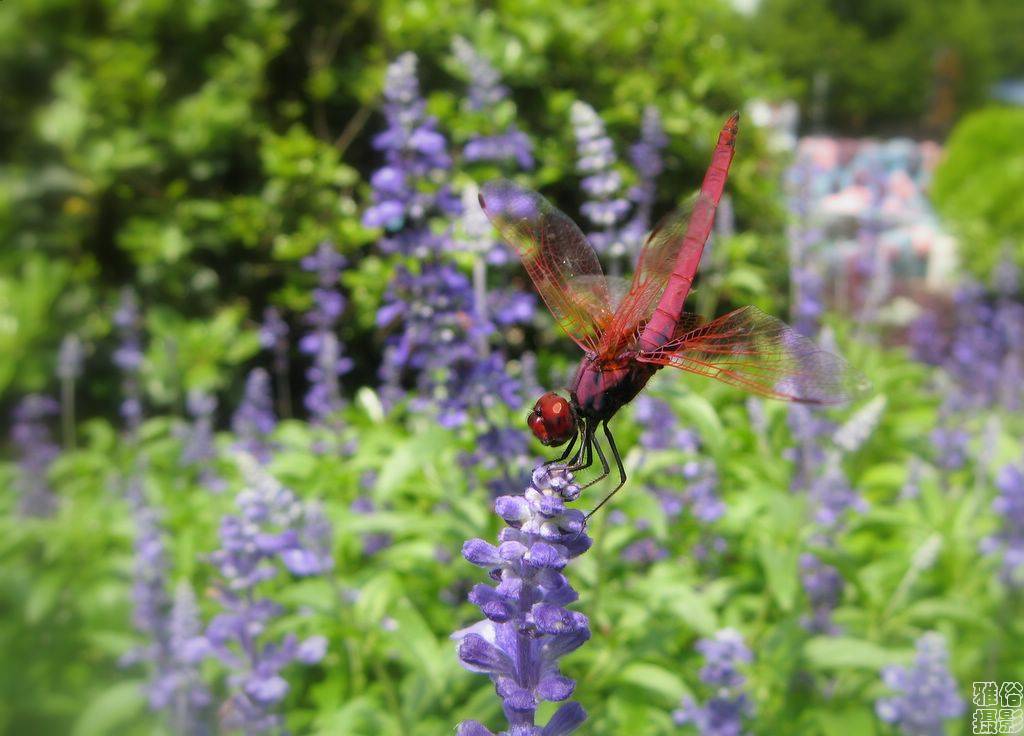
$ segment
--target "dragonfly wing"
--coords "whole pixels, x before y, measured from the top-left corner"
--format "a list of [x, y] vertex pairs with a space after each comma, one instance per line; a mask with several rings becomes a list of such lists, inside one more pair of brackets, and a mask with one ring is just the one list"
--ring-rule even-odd
[[578, 226], [568, 217], [539, 194], [506, 180], [497, 180], [485, 184], [480, 195], [481, 206], [504, 240], [516, 250], [536, 289], [563, 330], [585, 350], [596, 353], [605, 329], [612, 317], [611, 294], [596, 254]]
[[[839, 357], [820, 349], [815, 343], [779, 320], [749, 306], [734, 311], [694, 329], [681, 328], [669, 342], [654, 351], [638, 353], [637, 360], [676, 368], [711, 377], [766, 397], [815, 404], [835, 404], [847, 402], [869, 388], [868, 380]], [[681, 326], [691, 320], [683, 319]]]

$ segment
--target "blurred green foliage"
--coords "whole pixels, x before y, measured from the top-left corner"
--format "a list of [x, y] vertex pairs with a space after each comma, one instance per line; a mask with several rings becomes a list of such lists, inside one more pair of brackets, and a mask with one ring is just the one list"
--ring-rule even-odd
[[922, 130], [942, 134], [961, 112], [979, 106], [988, 100], [993, 82], [1024, 73], [1024, 47], [1019, 41], [1024, 22], [1024, 4], [1015, 0], [769, 0], [761, 0], [750, 27], [750, 42], [777, 60], [787, 77], [793, 81], [792, 89], [807, 111], [815, 104], [814, 77], [822, 74], [828, 83], [822, 100], [822, 120], [828, 129], [859, 133], [889, 130], [917, 135]]
[[956, 230], [961, 244], [960, 255], [966, 269], [979, 276], [988, 277], [1003, 258], [1009, 258], [1024, 267], [1024, 144], [1024, 109], [991, 108], [966, 116], [950, 136], [944, 158], [935, 173], [932, 193], [939, 211]]

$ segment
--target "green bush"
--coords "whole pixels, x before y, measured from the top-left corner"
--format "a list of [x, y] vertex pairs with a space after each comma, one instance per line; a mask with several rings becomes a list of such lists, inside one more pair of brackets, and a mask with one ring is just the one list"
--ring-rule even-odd
[[935, 172], [932, 194], [939, 211], [955, 229], [960, 241], [960, 255], [965, 269], [979, 276], [988, 276], [1003, 257], [1008, 257], [1024, 267], [1024, 130], [1024, 109], [992, 108], [968, 115], [956, 128], [950, 136], [943, 161]]

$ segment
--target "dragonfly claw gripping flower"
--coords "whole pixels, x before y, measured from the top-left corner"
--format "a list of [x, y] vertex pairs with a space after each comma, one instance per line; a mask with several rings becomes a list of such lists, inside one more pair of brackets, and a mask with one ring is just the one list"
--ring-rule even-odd
[[[559, 672], [557, 659], [581, 646], [590, 636], [589, 621], [584, 614], [565, 608], [579, 597], [562, 572], [571, 559], [585, 552], [591, 545], [582, 511], [565, 506], [579, 497], [580, 489], [564, 466], [541, 465], [534, 470], [531, 485], [522, 495], [498, 497], [494, 508], [508, 525], [500, 533], [497, 547], [479, 538], [467, 541], [462, 553], [469, 562], [488, 569], [497, 586], [478, 584], [468, 596], [487, 618], [457, 633], [459, 659], [468, 670], [487, 673], [494, 683], [509, 724], [506, 736], [560, 736], [572, 732], [587, 717], [579, 703], [563, 704], [544, 728], [535, 725], [536, 709], [541, 701], [563, 701], [572, 695], [576, 683]], [[483, 736], [494, 733], [474, 720], [459, 724], [459, 736]]]

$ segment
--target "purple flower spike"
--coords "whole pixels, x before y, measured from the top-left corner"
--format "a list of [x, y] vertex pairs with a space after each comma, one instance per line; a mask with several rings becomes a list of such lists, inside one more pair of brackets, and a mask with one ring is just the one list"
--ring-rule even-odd
[[[668, 143], [668, 139], [663, 129], [660, 113], [655, 106], [647, 106], [644, 111], [641, 127], [641, 138], [630, 148], [630, 160], [638, 177], [638, 183], [629, 191], [629, 198], [635, 205], [634, 215], [623, 228], [622, 236], [631, 252], [637, 252], [651, 227], [651, 215], [656, 197], [656, 182], [664, 167], [663, 152]], [[722, 218], [721, 205], [716, 223]]]
[[190, 424], [179, 429], [178, 433], [183, 442], [181, 461], [185, 467], [198, 469], [200, 485], [214, 492], [221, 492], [225, 486], [225, 482], [217, 473], [214, 466], [217, 459], [217, 451], [215, 445], [214, 424], [217, 401], [215, 396], [197, 391], [190, 391], [187, 399], [186, 407], [192, 419]]
[[255, 368], [247, 376], [243, 398], [232, 418], [232, 429], [238, 438], [237, 449], [247, 453], [264, 463], [270, 460], [273, 448], [268, 436], [274, 431], [277, 421], [274, 413], [269, 374], [263, 368]]
[[[951, 398], [952, 408], [963, 409], [1001, 406], [1011, 411], [1018, 411], [1024, 404], [1024, 310], [1014, 267], [1004, 263], [997, 270], [997, 294], [989, 295], [978, 283], [967, 283], [954, 294], [954, 309], [944, 305], [941, 311], [926, 311], [911, 327], [908, 336], [916, 357], [921, 361], [939, 366], [953, 379], [956, 390]], [[946, 437], [938, 438], [938, 442], [955, 443], [957, 437], [949, 430]]]
[[56, 498], [47, 478], [50, 466], [59, 454], [60, 450], [53, 440], [48, 423], [58, 412], [59, 406], [51, 397], [32, 394], [23, 398], [14, 411], [14, 420], [11, 431], [11, 438], [19, 453], [19, 467], [20, 473], [17, 485], [19, 492], [19, 513], [25, 516], [46, 516], [53, 512], [56, 505]]
[[880, 699], [876, 703], [876, 712], [883, 721], [894, 724], [907, 736], [940, 736], [945, 733], [944, 721], [960, 716], [964, 712], [966, 705], [959, 693], [959, 687], [949, 670], [948, 663], [949, 657], [943, 636], [930, 631], [917, 640], [915, 661], [909, 666], [888, 666], [882, 672], [882, 680], [891, 689], [897, 691], [897, 695]]
[[273, 369], [278, 389], [279, 410], [283, 417], [291, 417], [291, 404], [289, 392], [289, 372], [290, 328], [278, 309], [272, 306], [265, 309], [263, 320], [260, 326], [259, 336], [261, 346], [270, 351], [273, 357]]
[[625, 252], [625, 246], [615, 230], [630, 208], [630, 202], [622, 194], [622, 179], [615, 167], [618, 162], [611, 139], [606, 135], [604, 122], [590, 105], [577, 100], [572, 106], [570, 116], [577, 144], [577, 168], [584, 177], [580, 184], [589, 199], [581, 206], [581, 211], [598, 231], [589, 235], [590, 240], [598, 251], [613, 256], [622, 256]]
[[220, 530], [221, 547], [209, 557], [218, 572], [218, 597], [223, 609], [190, 647], [194, 653], [217, 658], [232, 670], [228, 682], [230, 694], [220, 710], [223, 727], [244, 730], [248, 735], [278, 730], [282, 720], [276, 709], [290, 688], [281, 671], [294, 662], [313, 664], [324, 656], [327, 642], [318, 636], [299, 642], [293, 634], [274, 642], [266, 633], [273, 619], [283, 613], [283, 607], [261, 594], [263, 584], [286, 572], [296, 576], [320, 575], [331, 569], [331, 527], [317, 504], [302, 501], [267, 473], [254, 458], [242, 455], [238, 461], [248, 486], [237, 496], [238, 514], [223, 517]]
[[805, 618], [802, 623], [810, 632], [835, 635], [841, 632], [831, 620], [832, 611], [837, 607], [842, 596], [844, 581], [837, 569], [822, 562], [814, 555], [807, 553], [800, 556], [801, 579], [812, 610], [811, 616]]
[[[509, 727], [497, 736], [559, 736], [573, 732], [586, 718], [584, 710], [576, 702], [563, 705], [543, 728], [535, 724], [536, 710], [541, 701], [563, 701], [570, 697], [576, 684], [558, 671], [558, 659], [582, 645], [591, 636], [586, 615], [564, 608], [578, 597], [562, 572], [570, 560], [588, 550], [592, 541], [583, 529], [583, 513], [564, 505], [579, 497], [579, 488], [564, 466], [539, 466], [534, 470], [531, 485], [522, 496], [503, 496], [495, 502], [496, 511], [509, 525], [500, 532], [498, 548], [478, 538], [465, 543], [462, 553], [469, 562], [488, 569], [497, 586], [477, 585], [469, 596], [487, 618], [452, 635], [458, 642], [458, 656], [466, 669], [489, 674], [502, 703]], [[474, 720], [461, 723], [456, 733], [472, 736], [495, 733]]]
[[202, 735], [210, 733], [207, 710], [212, 698], [198, 672], [198, 661], [193, 655], [192, 642], [200, 630], [199, 616], [193, 591], [188, 583], [181, 582], [172, 601], [168, 594], [168, 574], [170, 566], [165, 544], [165, 537], [159, 513], [148, 501], [143, 486], [143, 470], [140, 466], [128, 480], [127, 498], [132, 508], [135, 524], [133, 583], [133, 624], [146, 641], [122, 658], [122, 665], [146, 664], [149, 670], [144, 689], [151, 710], [164, 712], [174, 732]]
[[136, 293], [128, 287], [122, 290], [118, 307], [114, 314], [113, 319], [121, 341], [113, 356], [114, 363], [122, 371], [122, 401], [120, 412], [129, 436], [134, 438], [142, 421], [142, 401], [141, 372], [143, 360], [142, 333], [142, 319]]
[[437, 186], [436, 182], [444, 180], [451, 165], [444, 138], [437, 130], [437, 120], [425, 113], [426, 105], [420, 94], [417, 72], [418, 61], [416, 55], [407, 51], [389, 65], [386, 76], [384, 94], [384, 112], [387, 128], [373, 139], [373, 146], [384, 154], [385, 166], [372, 177], [373, 201], [362, 217], [365, 226], [382, 228], [390, 234], [381, 240], [381, 249], [388, 253], [402, 253], [421, 257], [443, 249], [443, 239], [432, 234], [426, 225], [429, 217], [436, 212], [443, 215], [457, 214], [461, 208], [458, 199], [452, 195], [447, 182]]
[[[469, 84], [466, 107], [471, 111], [492, 115], [496, 106], [508, 97], [508, 89], [500, 82], [500, 76], [487, 59], [480, 55], [472, 45], [462, 37], [455, 37], [452, 47], [455, 58], [469, 79]], [[488, 135], [474, 135], [466, 144], [463, 152], [466, 160], [472, 162], [516, 163], [521, 170], [533, 168], [532, 144], [528, 136], [510, 123], [503, 131]]]
[[991, 505], [1000, 520], [1000, 530], [994, 535], [982, 541], [982, 551], [989, 554], [1002, 554], [1001, 578], [1009, 587], [1024, 588], [1024, 465], [1007, 465], [999, 471], [996, 480], [996, 486], [999, 492]]
[[743, 720], [753, 712], [753, 704], [743, 690], [745, 679], [739, 668], [752, 661], [752, 654], [745, 644], [741, 635], [733, 629], [723, 629], [712, 637], [699, 640], [695, 648], [704, 655], [705, 665], [700, 671], [700, 679], [713, 690], [714, 694], [701, 706], [691, 697], [684, 698], [680, 708], [673, 712], [673, 719], [677, 725], [693, 724], [702, 736], [743, 736]]
[[345, 260], [330, 243], [323, 242], [314, 253], [302, 259], [302, 268], [317, 275], [317, 286], [313, 291], [313, 306], [304, 319], [312, 328], [299, 343], [300, 351], [310, 356], [313, 362], [306, 373], [310, 386], [305, 398], [305, 405], [315, 423], [340, 431], [339, 412], [345, 407], [338, 379], [352, 369], [352, 361], [342, 355], [342, 344], [335, 333], [346, 305], [344, 297], [338, 289], [338, 282]]

